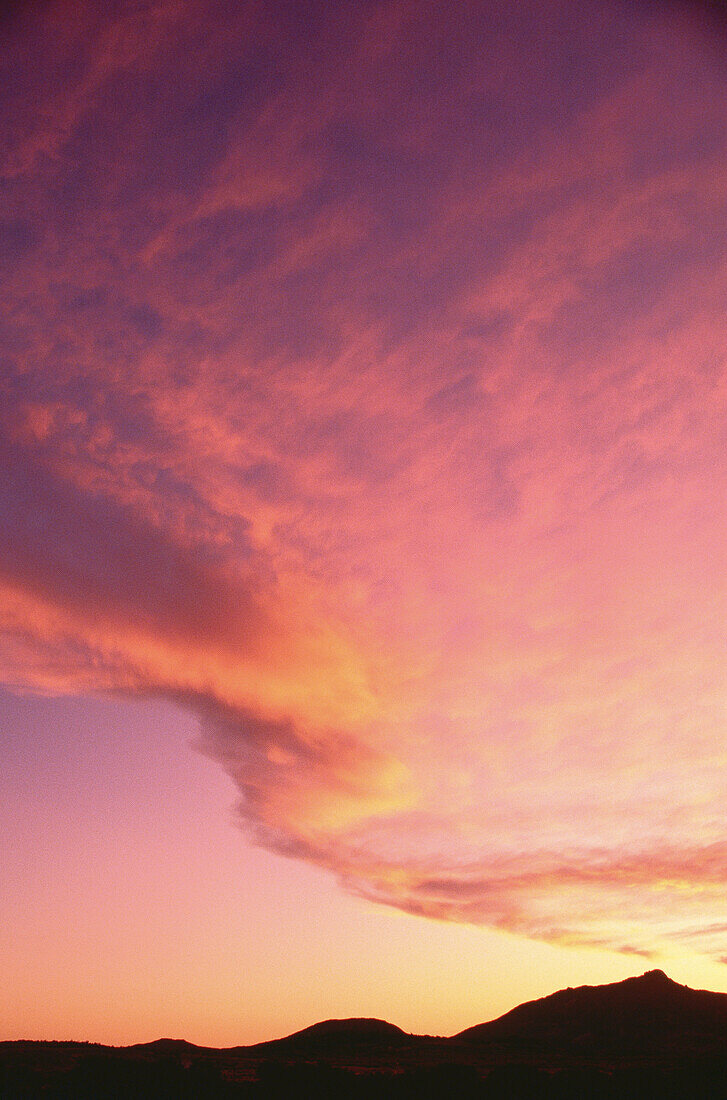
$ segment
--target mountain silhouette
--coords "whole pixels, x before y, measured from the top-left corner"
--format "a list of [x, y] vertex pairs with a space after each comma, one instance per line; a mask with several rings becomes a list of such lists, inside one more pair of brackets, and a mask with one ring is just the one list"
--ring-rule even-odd
[[146, 1043], [140, 1043], [125, 1049], [145, 1050], [151, 1052], [155, 1051], [166, 1054], [170, 1054], [193, 1051], [203, 1049], [183, 1039], [162, 1038]]
[[542, 1054], [550, 1060], [579, 1054], [621, 1060], [636, 1053], [646, 1057], [688, 1055], [715, 1050], [727, 1041], [727, 994], [692, 989], [673, 982], [662, 970], [651, 970], [640, 976], [607, 985], [567, 988], [540, 999], [522, 1004], [496, 1020], [469, 1028], [453, 1038], [460, 1043], [484, 1046], [503, 1043]]
[[346, 1018], [344, 1019], [331, 1019], [314, 1024], [283, 1038], [266, 1042], [262, 1044], [257, 1044], [258, 1048], [286, 1045], [291, 1046], [303, 1046], [310, 1044], [362, 1043], [360, 1044], [406, 1042], [412, 1038], [400, 1028], [386, 1021], [374, 1018]]
[[471, 1027], [449, 1038], [412, 1035], [379, 1018], [328, 1019], [276, 1040], [220, 1050], [166, 1038], [121, 1049], [85, 1043], [0, 1042], [0, 1096], [6, 1098], [39, 1096], [86, 1097], [123, 1096], [227, 1097], [296, 1095], [417, 1097], [453, 1094], [463, 1097], [610, 1097], [727, 1097], [727, 994], [692, 989], [672, 981], [660, 969], [608, 985], [569, 988], [521, 1005], [494, 1020]]

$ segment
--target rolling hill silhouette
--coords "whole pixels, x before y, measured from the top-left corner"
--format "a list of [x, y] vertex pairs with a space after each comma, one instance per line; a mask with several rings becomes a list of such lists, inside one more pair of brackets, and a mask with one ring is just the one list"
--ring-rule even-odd
[[360, 1048], [369, 1049], [373, 1047], [394, 1048], [412, 1043], [419, 1037], [409, 1035], [397, 1026], [380, 1019], [370, 1018], [347, 1018], [326, 1020], [312, 1025], [283, 1038], [264, 1042], [251, 1049], [283, 1052], [287, 1050], [341, 1049]]
[[274, 1043], [313, 1040], [341, 1037], [374, 1038], [406, 1037], [406, 1033], [400, 1028], [386, 1021], [374, 1018], [346, 1018], [342, 1019], [332, 1019], [316, 1023], [281, 1039], [268, 1041]]
[[82, 1043], [0, 1042], [0, 1095], [4, 1097], [203, 1096], [234, 1097], [292, 1095], [361, 1096], [436, 1096], [454, 1092], [463, 1097], [609, 1097], [692, 1096], [727, 1097], [727, 994], [692, 989], [672, 981], [659, 969], [609, 985], [569, 988], [519, 1006], [495, 1020], [471, 1027], [450, 1038], [411, 1035], [384, 1020], [363, 1018], [325, 1020], [282, 1038], [250, 1046], [217, 1050], [167, 1038], [122, 1049]]

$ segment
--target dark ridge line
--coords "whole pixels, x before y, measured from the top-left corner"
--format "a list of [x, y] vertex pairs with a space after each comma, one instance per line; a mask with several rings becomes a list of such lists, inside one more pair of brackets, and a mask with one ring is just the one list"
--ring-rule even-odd
[[617, 982], [564, 988], [545, 996], [521, 1003], [499, 1017], [470, 1027], [450, 1036], [433, 1036], [410, 1033], [385, 1020], [368, 1017], [357, 1017], [322, 1020], [285, 1036], [250, 1044], [239, 1044], [228, 1047], [208, 1047], [185, 1040], [165, 1037], [150, 1041], [118, 1046], [82, 1040], [44, 1040], [34, 1039], [0, 1040], [0, 1049], [11, 1046], [46, 1047], [79, 1047], [119, 1051], [175, 1051], [232, 1053], [239, 1052], [260, 1052], [304, 1045], [308, 1042], [323, 1044], [338, 1040], [361, 1041], [366, 1045], [389, 1042], [412, 1045], [422, 1043], [455, 1045], [496, 1036], [500, 1027], [508, 1023], [523, 1023], [526, 1027], [532, 1014], [537, 1013], [544, 1017], [551, 1008], [587, 1000], [607, 1012], [611, 1003], [616, 1007], [620, 993], [630, 998], [652, 993], [656, 996], [678, 998], [680, 1004], [697, 1003], [724, 1008], [727, 1017], [727, 993], [708, 990], [698, 990], [675, 982], [661, 969], [652, 969], [640, 975], [627, 978]]

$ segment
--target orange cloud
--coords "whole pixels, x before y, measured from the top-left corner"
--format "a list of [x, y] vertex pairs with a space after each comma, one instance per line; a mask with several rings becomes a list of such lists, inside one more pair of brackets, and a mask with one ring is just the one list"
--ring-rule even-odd
[[[386, 4], [375, 13], [339, 11], [299, 32], [292, 11], [274, 16], [243, 4], [229, 26], [214, 4], [192, 2], [106, 18], [84, 7], [67, 27], [62, 4], [15, 23], [16, 70], [5, 175], [8, 209], [0, 234], [8, 255], [0, 396], [0, 674], [12, 686], [51, 692], [98, 691], [167, 696], [200, 720], [199, 747], [228, 771], [240, 793], [240, 821], [261, 844], [328, 869], [358, 895], [431, 918], [488, 924], [547, 939], [648, 953], [678, 937], [720, 954], [724, 795], [725, 447], [724, 76], [696, 29], [674, 46], [654, 15], [595, 5], [588, 21], [567, 5], [496, 5], [485, 28], [478, 5], [424, 17], [414, 4]], [[557, 60], [564, 34], [584, 76], [574, 83]], [[55, 88], [28, 61], [41, 32]], [[503, 58], [524, 59], [515, 83]]]

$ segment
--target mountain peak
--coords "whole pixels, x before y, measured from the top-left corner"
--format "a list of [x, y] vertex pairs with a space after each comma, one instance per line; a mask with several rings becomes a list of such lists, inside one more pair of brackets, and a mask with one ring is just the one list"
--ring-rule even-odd
[[659, 969], [650, 969], [640, 976], [638, 980], [643, 981], [647, 981], [650, 983], [656, 983], [671, 982], [671, 980], [663, 970]]
[[615, 984], [625, 986], [636, 986], [643, 989], [650, 989], [655, 991], [679, 988], [678, 983], [674, 982], [662, 969], [651, 969], [638, 976], [624, 980], [624, 982]]
[[660, 969], [652, 969], [640, 975], [609, 984], [564, 989], [538, 1000], [524, 1003], [498, 1019], [462, 1032], [457, 1038], [461, 1041], [481, 1043], [506, 1042], [528, 1049], [569, 1051], [571, 1055], [605, 1055], [615, 1058], [634, 1057], [638, 1052], [660, 1057], [677, 1049], [702, 1049], [723, 1041], [727, 1024], [727, 995], [690, 989], [673, 981]]

